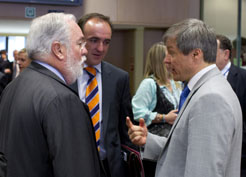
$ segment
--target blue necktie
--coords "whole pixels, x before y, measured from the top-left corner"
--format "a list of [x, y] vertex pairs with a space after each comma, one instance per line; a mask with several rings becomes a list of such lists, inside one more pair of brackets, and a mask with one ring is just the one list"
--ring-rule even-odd
[[182, 107], [182, 106], [185, 101], [187, 97], [190, 92], [189, 87], [188, 89], [188, 85], [186, 85], [181, 94], [180, 98], [179, 109], [178, 110], [180, 111]]

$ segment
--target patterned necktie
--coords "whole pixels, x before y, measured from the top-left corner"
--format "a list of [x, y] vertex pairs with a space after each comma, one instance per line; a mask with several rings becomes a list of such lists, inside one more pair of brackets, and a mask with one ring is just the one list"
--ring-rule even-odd
[[180, 111], [182, 107], [182, 106], [185, 101], [187, 97], [190, 92], [189, 87], [188, 89], [188, 85], [186, 85], [181, 94], [180, 98], [179, 109], [178, 110]]
[[98, 150], [100, 150], [100, 146], [99, 148], [100, 142], [100, 121], [99, 102], [99, 93], [98, 86], [96, 78], [96, 69], [92, 67], [86, 67], [85, 69], [87, 72], [89, 76], [89, 79], [87, 83], [86, 93], [86, 97], [85, 101], [89, 108], [92, 121], [94, 128], [96, 140], [96, 142]]

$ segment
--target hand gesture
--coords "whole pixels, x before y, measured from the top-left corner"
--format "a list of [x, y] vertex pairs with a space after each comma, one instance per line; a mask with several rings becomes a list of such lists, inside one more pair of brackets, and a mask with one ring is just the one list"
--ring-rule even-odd
[[147, 132], [148, 132], [147, 130], [147, 126], [146, 128], [145, 122], [143, 118], [140, 118], [139, 122], [139, 126], [133, 125], [129, 117], [127, 117], [126, 120], [126, 124], [128, 128], [128, 133], [129, 137], [133, 144], [140, 146], [142, 146], [146, 144]]

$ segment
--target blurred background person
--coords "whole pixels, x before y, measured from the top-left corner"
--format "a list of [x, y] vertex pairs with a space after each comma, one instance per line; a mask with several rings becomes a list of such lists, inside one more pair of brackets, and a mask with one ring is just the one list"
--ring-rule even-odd
[[0, 94], [1, 94], [3, 90], [12, 79], [12, 64], [8, 59], [6, 50], [1, 50], [0, 53]]
[[6, 60], [7, 56], [6, 52], [7, 54], [6, 50], [1, 50], [0, 53], [0, 67], [2, 63], [2, 62]]
[[246, 80], [246, 70], [236, 66], [231, 63], [232, 49], [231, 41], [225, 36], [223, 35], [216, 35], [218, 47], [217, 45], [217, 52], [216, 63], [217, 67], [221, 70], [221, 72], [226, 79], [227, 77], [227, 79], [237, 96], [239, 100], [241, 107], [243, 115], [243, 136], [242, 149], [241, 170], [241, 175], [242, 177], [246, 176], [246, 119], [246, 84], [245, 86]]
[[[165, 46], [163, 42], [159, 42], [154, 44], [149, 50], [147, 54], [146, 61], [145, 69], [144, 78], [132, 100], [132, 105], [134, 117], [134, 120], [139, 121], [140, 118], [144, 118], [145, 122], [148, 127], [149, 132], [163, 136], [167, 137], [173, 123], [177, 116], [177, 111], [181, 90], [181, 86], [180, 82], [176, 82], [172, 79], [172, 75], [168, 72], [164, 63], [164, 59], [167, 51]], [[155, 177], [155, 172], [156, 162], [150, 161], [146, 159], [143, 159], [144, 168], [146, 177]]]
[[7, 55], [7, 54], [6, 50], [1, 50], [0, 54], [1, 53], [0, 67], [0, 71], [6, 74], [11, 74], [12, 70], [11, 72], [11, 62], [9, 62]]
[[[241, 47], [240, 62], [240, 66], [243, 66], [245, 69], [246, 65], [246, 39], [245, 37], [241, 37]], [[233, 62], [236, 66], [237, 62], [237, 39], [234, 39], [232, 43], [233, 43], [232, 50], [232, 55], [231, 59], [233, 59]]]
[[13, 72], [12, 76], [12, 80], [18, 76], [20, 71], [18, 63], [18, 52], [19, 54], [18, 50], [14, 50], [13, 52], [14, 60], [12, 64], [12, 68]]
[[27, 57], [29, 56], [28, 55], [27, 52], [25, 48], [23, 48], [23, 49], [19, 51], [18, 56], [18, 63], [20, 71], [21, 72], [31, 63], [31, 59]]

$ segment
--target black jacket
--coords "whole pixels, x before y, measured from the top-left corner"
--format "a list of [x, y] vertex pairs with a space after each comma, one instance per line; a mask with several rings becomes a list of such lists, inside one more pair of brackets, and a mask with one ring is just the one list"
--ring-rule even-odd
[[23, 71], [16, 79], [7, 86], [2, 95], [0, 102], [0, 152], [4, 153], [7, 160], [7, 171], [8, 177], [99, 177], [102, 169], [98, 152], [96, 147], [93, 128], [87, 107], [83, 104], [75, 93], [58, 77], [52, 72], [33, 61], [30, 66]]

